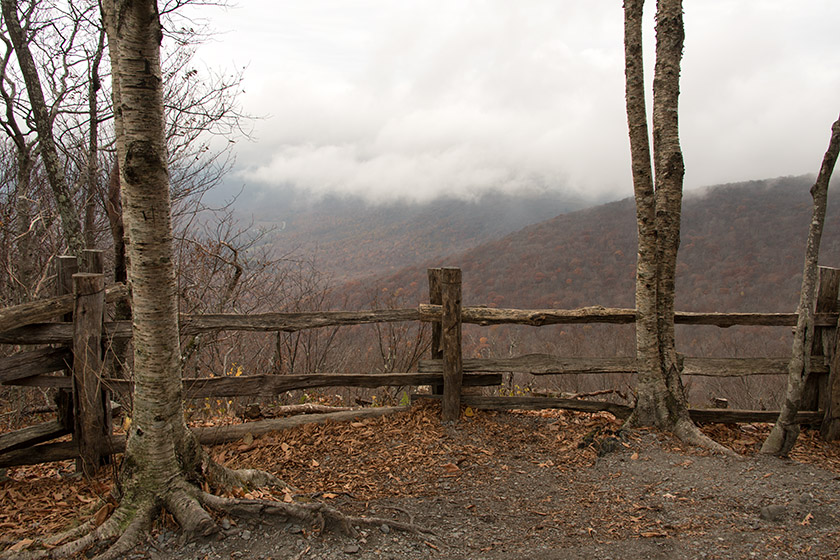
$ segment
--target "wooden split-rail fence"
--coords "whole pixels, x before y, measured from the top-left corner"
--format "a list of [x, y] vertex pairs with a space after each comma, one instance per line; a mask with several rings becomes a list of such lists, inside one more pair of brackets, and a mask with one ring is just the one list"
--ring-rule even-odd
[[[245, 396], [270, 398], [287, 391], [320, 387], [433, 386], [432, 397], [442, 399], [442, 420], [457, 421], [463, 404], [482, 409], [530, 409], [559, 408], [590, 412], [606, 411], [625, 418], [633, 409], [613, 402], [544, 397], [498, 397], [463, 394], [463, 386], [501, 386], [504, 373], [536, 375], [636, 373], [635, 358], [571, 358], [538, 353], [503, 359], [463, 359], [461, 333], [463, 323], [487, 326], [505, 324], [536, 326], [585, 323], [634, 324], [636, 310], [593, 307], [570, 310], [531, 310], [467, 307], [461, 305], [461, 270], [453, 267], [428, 270], [430, 302], [411, 309], [252, 314], [181, 315], [180, 328], [183, 335], [226, 330], [288, 332], [324, 327], [410, 321], [432, 322], [431, 359], [421, 360], [417, 373], [324, 373], [297, 375], [252, 375], [182, 379], [184, 399]], [[0, 359], [0, 384], [56, 388], [60, 391], [58, 420], [0, 435], [0, 467], [76, 458], [78, 467], [89, 473], [110, 455], [124, 451], [125, 437], [112, 434], [110, 393], [129, 394], [133, 388], [131, 380], [118, 378], [108, 371], [108, 349], [131, 338], [131, 321], [105, 321], [105, 304], [129, 297], [125, 285], [105, 287], [101, 251], [86, 251], [82, 258], [59, 257], [57, 274], [60, 296], [0, 310], [0, 344], [47, 346]], [[798, 421], [818, 426], [829, 398], [830, 377], [838, 375], [837, 358], [831, 359], [837, 343], [839, 269], [821, 268], [809, 389]], [[786, 374], [789, 358], [684, 358], [683, 375], [726, 377]], [[723, 328], [736, 325], [795, 326], [796, 313], [680, 313], [675, 314], [677, 324], [712, 325]], [[218, 443], [303, 422], [299, 419], [273, 419], [224, 428], [202, 428], [196, 431], [202, 443]], [[773, 422], [779, 411], [715, 409], [690, 409], [691, 418], [700, 422]], [[317, 421], [384, 414], [389, 409], [374, 409], [318, 415]], [[72, 441], [51, 441], [71, 433]]]

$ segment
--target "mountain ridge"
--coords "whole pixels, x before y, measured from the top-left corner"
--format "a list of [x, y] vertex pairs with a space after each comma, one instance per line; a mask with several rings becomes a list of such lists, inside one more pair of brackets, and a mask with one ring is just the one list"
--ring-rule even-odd
[[[572, 308], [590, 305], [633, 307], [636, 245], [635, 205], [629, 198], [562, 214], [466, 250], [438, 258], [428, 259], [392, 274], [379, 274], [349, 283], [339, 290], [359, 305], [364, 304], [363, 286], [399, 291], [410, 304], [426, 300], [425, 269], [432, 266], [460, 266], [464, 275], [464, 304], [530, 308]], [[683, 206], [682, 238], [678, 261], [677, 305], [681, 310], [710, 311], [792, 311], [796, 306], [812, 205], [809, 192], [813, 176], [798, 176], [725, 184], [686, 193]], [[840, 266], [840, 221], [837, 209], [830, 194], [820, 264]]]

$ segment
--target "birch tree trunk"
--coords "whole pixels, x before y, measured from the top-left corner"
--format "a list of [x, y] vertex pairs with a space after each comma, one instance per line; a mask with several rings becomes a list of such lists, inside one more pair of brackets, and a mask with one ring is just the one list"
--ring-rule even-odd
[[103, 0], [102, 8], [111, 59], [117, 154], [121, 182], [123, 218], [127, 243], [128, 278], [132, 293], [135, 392], [131, 423], [119, 477], [120, 504], [102, 525], [85, 524], [62, 537], [77, 537], [65, 545], [26, 556], [36, 558], [72, 557], [96, 543], [116, 539], [96, 560], [124, 558], [162, 508], [170, 512], [188, 537], [209, 536], [221, 530], [206, 508], [259, 518], [272, 514], [335, 526], [352, 533], [354, 524], [385, 523], [383, 518], [348, 518], [321, 503], [303, 504], [221, 498], [204, 491], [201, 485], [225, 488], [247, 486], [256, 487], [282, 484], [273, 476], [257, 470], [229, 470], [213, 462], [184, 422], [169, 179], [165, 144], [160, 51], [162, 32], [156, 0]]
[[817, 179], [810, 191], [814, 202], [812, 215], [806, 247], [802, 284], [797, 312], [798, 318], [788, 370], [788, 382], [785, 400], [776, 423], [761, 448], [761, 453], [782, 456], [787, 456], [793, 447], [801, 429], [795, 418], [801, 404], [803, 392], [809, 373], [810, 357], [814, 328], [814, 310], [818, 272], [818, 260], [820, 245], [825, 219], [829, 182], [840, 151], [840, 118], [832, 126], [832, 132], [828, 148], [824, 156]]
[[636, 349], [638, 373], [637, 402], [634, 411], [626, 423], [628, 427], [655, 426], [672, 431], [683, 440], [719, 450], [724, 450], [702, 434], [690, 419], [680, 374], [682, 367], [675, 348], [674, 307], [676, 260], [680, 239], [680, 223], [684, 165], [679, 139], [678, 105], [680, 68], [684, 38], [681, 0], [658, 0], [656, 17], [656, 57], [653, 93], [653, 173], [652, 169], [645, 97], [642, 34], [643, 0], [624, 0], [626, 101], [638, 232], [638, 252], [636, 286]]
[[215, 530], [215, 523], [185, 490], [187, 472], [191, 477], [201, 470], [202, 450], [186, 426], [183, 414], [176, 288], [160, 64], [160, 45], [162, 33], [155, 0], [109, 0], [102, 3], [112, 63], [113, 97], [116, 117], [117, 151], [122, 189], [122, 205], [127, 244], [128, 277], [132, 291], [135, 393], [132, 420], [120, 479], [123, 492], [121, 506], [114, 515], [136, 515], [133, 510], [140, 509], [146, 517], [162, 505], [171, 511], [187, 533], [209, 534]]

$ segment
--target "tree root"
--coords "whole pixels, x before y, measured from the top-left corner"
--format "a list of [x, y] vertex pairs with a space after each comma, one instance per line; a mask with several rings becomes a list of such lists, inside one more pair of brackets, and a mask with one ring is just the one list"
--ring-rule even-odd
[[[658, 427], [666, 431], [670, 431], [673, 435], [683, 443], [697, 447], [719, 454], [734, 458], [742, 458], [739, 454], [706, 436], [690, 419], [679, 419], [672, 425], [661, 425], [666, 422], [659, 423]], [[621, 430], [631, 430], [641, 426], [642, 424], [634, 412], [624, 423]]]
[[[150, 527], [153, 516], [157, 508], [150, 502], [137, 507], [119, 506], [102, 525], [95, 527], [92, 520], [88, 522], [45, 541], [49, 548], [44, 550], [0, 553], [0, 559], [33, 560], [67, 558], [74, 556], [92, 547], [108, 541], [116, 539], [104, 552], [96, 556], [93, 560], [115, 560], [123, 557], [136, 545], [144, 531]], [[54, 545], [68, 538], [75, 539], [59, 546]]]
[[[149, 530], [156, 514], [163, 508], [172, 514], [188, 539], [207, 539], [220, 533], [221, 529], [210, 512], [223, 512], [240, 517], [264, 519], [268, 517], [290, 518], [313, 525], [318, 533], [330, 528], [348, 536], [357, 536], [356, 528], [387, 525], [391, 528], [437, 539], [433, 532], [411, 522], [403, 522], [386, 518], [348, 516], [336, 509], [320, 502], [302, 503], [289, 503], [267, 500], [221, 497], [204, 491], [182, 478], [177, 478], [166, 490], [155, 497], [140, 499], [139, 503], [125, 498], [108, 519], [97, 528], [93, 520], [44, 541], [46, 550], [0, 553], [0, 560], [34, 560], [68, 558], [97, 546], [106, 546], [105, 550], [97, 555], [93, 560], [114, 560], [122, 558], [140, 543], [143, 534]], [[224, 476], [238, 480], [279, 482], [274, 476], [260, 471], [234, 471], [225, 469]], [[280, 487], [289, 487], [281, 483]]]
[[202, 466], [208, 482], [212, 485], [221, 488], [244, 488], [248, 489], [268, 487], [282, 488], [292, 493], [298, 492], [295, 488], [284, 482], [268, 472], [254, 469], [230, 469], [219, 464], [212, 460], [206, 452], [202, 450], [203, 456]]
[[673, 431], [674, 435], [684, 443], [712, 451], [712, 452], [734, 458], [741, 458], [741, 455], [717, 442], [716, 442], [702, 432], [691, 420], [686, 421], [678, 421]]
[[349, 536], [356, 536], [356, 526], [374, 527], [385, 524], [392, 528], [419, 535], [424, 534], [436, 537], [433, 531], [419, 526], [411, 522], [407, 523], [386, 518], [347, 516], [338, 510], [320, 502], [308, 503], [289, 503], [267, 500], [259, 500], [236, 498], [226, 498], [203, 492], [198, 496], [202, 504], [211, 509], [239, 516], [263, 518], [267, 516], [289, 517], [300, 521], [314, 524], [320, 533], [329, 527]]

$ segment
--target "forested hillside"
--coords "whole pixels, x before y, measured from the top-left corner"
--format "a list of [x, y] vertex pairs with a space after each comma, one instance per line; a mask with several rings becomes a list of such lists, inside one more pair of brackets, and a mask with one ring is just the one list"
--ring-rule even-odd
[[310, 201], [293, 194], [263, 193], [237, 207], [253, 215], [258, 225], [277, 228], [271, 239], [281, 253], [293, 252], [299, 255], [311, 255], [317, 262], [318, 269], [339, 283], [373, 273], [378, 275], [397, 272], [407, 266], [467, 250], [558, 214], [583, 207], [584, 203], [577, 197], [552, 193], [514, 196], [498, 193], [486, 194], [474, 200], [439, 199], [426, 203], [404, 203], [372, 204], [359, 198], [333, 197], [318, 201]]
[[[365, 286], [402, 290], [412, 303], [426, 300], [425, 271], [427, 266], [457, 266], [463, 269], [465, 303], [505, 307], [542, 308], [571, 308], [590, 305], [633, 307], [636, 251], [635, 209], [632, 198], [561, 215], [456, 255], [428, 261], [394, 274], [347, 285], [347, 293], [362, 295]], [[810, 177], [793, 177], [724, 185], [688, 193], [684, 199], [682, 239], [678, 264], [677, 305], [681, 310], [728, 311], [793, 311], [796, 306], [807, 232], [811, 214]], [[820, 261], [827, 266], [840, 266], [840, 222], [837, 202], [830, 202]]]

